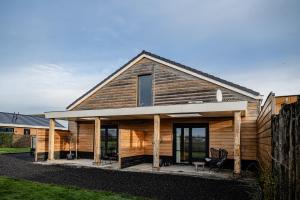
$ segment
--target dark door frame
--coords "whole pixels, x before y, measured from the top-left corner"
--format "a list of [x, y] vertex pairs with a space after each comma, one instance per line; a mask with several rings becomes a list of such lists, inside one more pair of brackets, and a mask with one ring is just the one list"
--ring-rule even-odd
[[[106, 129], [105, 130], [105, 138], [102, 138], [101, 130], [100, 131], [101, 137], [101, 141], [106, 141], [104, 142], [105, 146], [106, 147], [104, 147], [107, 152], [107, 148], [108, 136], [107, 129], [116, 129], [117, 131], [117, 143], [116, 147], [117, 155], [116, 160], [118, 160], [119, 151], [118, 146], [119, 148], [119, 132], [118, 125], [101, 125], [101, 129]], [[105, 156], [104, 158], [102, 152], [101, 153], [101, 159], [105, 160]], [[100, 147], [102, 150], [101, 144], [100, 142]]]
[[[209, 155], [209, 124], [207, 123], [176, 123], [174, 124], [173, 125], [173, 163], [176, 164], [176, 128], [202, 128], [206, 128], [206, 153], [206, 157], [210, 156]], [[191, 151], [192, 153], [192, 145], [191, 129], [189, 131], [189, 155], [189, 164], [192, 164], [193, 161], [192, 160]], [[178, 164], [180, 164], [179, 162]]]

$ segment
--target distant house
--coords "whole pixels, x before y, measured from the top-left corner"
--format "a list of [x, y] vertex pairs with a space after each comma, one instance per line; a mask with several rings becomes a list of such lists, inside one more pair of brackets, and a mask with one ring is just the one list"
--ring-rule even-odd
[[48, 112], [44, 115], [50, 120], [49, 135], [43, 135], [44, 140], [39, 140], [40, 147], [37, 153], [47, 156], [48, 160], [58, 159], [67, 148], [62, 144], [60, 135], [54, 127], [55, 119], [69, 120], [69, 131], [76, 137], [74, 149], [78, 158], [92, 158], [94, 163], [98, 163], [107, 158], [114, 157], [121, 168], [144, 162], [152, 162], [154, 169], [159, 169], [161, 160], [171, 161], [174, 165], [191, 164], [196, 161], [201, 161], [210, 154], [210, 148], [222, 148], [228, 150], [228, 161], [234, 165], [234, 172], [240, 174], [241, 165], [257, 161], [257, 144], [256, 140], [257, 134], [256, 120], [260, 110], [262, 97], [258, 92], [178, 63], [151, 53], [143, 51], [115, 72], [87, 92], [68, 106], [66, 111]]
[[[39, 132], [44, 132], [49, 129], [49, 119], [47, 119], [41, 116], [26, 115], [13, 113], [0, 112], [0, 133], [14, 134], [13, 135], [13, 142], [12, 146], [21, 147], [27, 147], [34, 146], [35, 141], [35, 137], [38, 133]], [[64, 129], [66, 128], [57, 122], [56, 121], [56, 126], [55, 124], [56, 129]], [[32, 136], [30, 137], [23, 137], [21, 136]]]

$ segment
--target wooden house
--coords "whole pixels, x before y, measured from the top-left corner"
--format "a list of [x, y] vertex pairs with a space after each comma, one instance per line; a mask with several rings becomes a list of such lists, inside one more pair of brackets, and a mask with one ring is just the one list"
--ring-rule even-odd
[[[12, 134], [12, 142], [11, 146], [16, 147], [31, 147], [35, 146], [35, 136], [39, 133], [48, 131], [49, 127], [49, 119], [47, 119], [43, 116], [30, 115], [18, 114], [14, 113], [0, 112], [0, 134]], [[66, 128], [59, 123], [57, 121], [55, 126], [57, 130], [66, 130], [64, 129]], [[7, 145], [9, 144], [4, 144]]]
[[256, 121], [260, 110], [262, 97], [259, 93], [252, 90], [148, 52], [143, 51], [119, 69], [76, 100], [64, 111], [44, 113], [50, 120], [50, 126], [49, 133], [42, 135], [38, 140], [39, 149], [36, 154], [44, 154], [49, 160], [58, 159], [62, 152], [69, 148], [62, 144], [62, 134], [57, 131], [54, 125], [56, 119], [69, 120], [69, 130], [73, 137], [75, 142], [71, 144], [78, 158], [92, 158], [95, 163], [100, 163], [102, 159], [112, 157], [118, 162], [121, 168], [144, 162], [153, 162], [153, 169], [159, 169], [159, 161], [166, 160], [175, 164], [191, 164], [195, 161], [202, 160], [209, 155], [209, 148], [225, 148], [228, 152], [228, 162], [232, 162], [234, 169], [234, 173], [239, 174], [241, 170], [241, 163], [257, 162], [257, 126]]

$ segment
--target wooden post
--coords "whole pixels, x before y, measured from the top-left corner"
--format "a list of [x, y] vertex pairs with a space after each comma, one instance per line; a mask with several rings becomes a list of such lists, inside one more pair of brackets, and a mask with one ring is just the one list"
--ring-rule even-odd
[[119, 134], [118, 137], [118, 168], [121, 169], [122, 167], [122, 162], [121, 164], [122, 160], [122, 152], [121, 149], [122, 151], [121, 144], [122, 138], [121, 140], [122, 134], [121, 136], [122, 131], [119, 130], [118, 133]]
[[35, 158], [35, 162], [39, 161], [38, 160], [38, 136], [39, 132], [37, 131], [35, 138], [35, 152], [34, 156]]
[[78, 159], [78, 142], [79, 128], [79, 123], [76, 121], [75, 120], [76, 130], [75, 145], [75, 158]]
[[50, 119], [49, 124], [49, 136], [48, 143], [49, 141], [48, 148], [48, 160], [54, 160], [54, 146], [55, 130], [55, 119]]
[[240, 138], [241, 120], [241, 112], [235, 112], [234, 115], [234, 174], [236, 175], [240, 175], [241, 170], [241, 166], [240, 145]]
[[159, 170], [159, 160], [160, 142], [160, 116], [158, 115], [154, 115], [154, 129], [153, 152], [153, 167], [155, 170]]
[[95, 125], [94, 146], [94, 163], [97, 165], [99, 165], [101, 161], [100, 157], [101, 153], [100, 147], [101, 141], [101, 122], [100, 117], [97, 117], [95, 120]]

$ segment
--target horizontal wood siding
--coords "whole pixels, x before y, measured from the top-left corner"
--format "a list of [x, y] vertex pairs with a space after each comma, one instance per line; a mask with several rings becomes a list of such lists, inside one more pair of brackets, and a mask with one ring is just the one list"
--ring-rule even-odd
[[[68, 141], [68, 136], [70, 135], [70, 131], [55, 130], [54, 149], [54, 151], [69, 151], [69, 147], [70, 143]], [[37, 153], [46, 152], [48, 152], [48, 147], [49, 131], [45, 129], [39, 129], [37, 132], [37, 138], [36, 145], [37, 143], [36, 149]], [[71, 148], [74, 149], [74, 147], [71, 143]]]
[[75, 136], [77, 135], [77, 127], [79, 128], [78, 131], [77, 146], [77, 150], [83, 152], [93, 152], [93, 146], [95, 125], [94, 122], [89, 122], [81, 123], [83, 122], [78, 122], [78, 127], [77, 124], [75, 122], [71, 121], [69, 123], [69, 132]]
[[144, 155], [145, 151], [144, 152], [145, 142], [145, 133], [147, 136], [147, 128], [148, 126], [143, 125], [145, 124], [137, 125], [133, 124], [129, 124], [124, 121], [125, 122], [120, 122], [119, 127], [119, 135], [121, 143], [119, 145], [119, 156], [122, 157], [128, 157], [133, 156]]
[[262, 109], [257, 119], [257, 157], [261, 167], [265, 169], [270, 169], [272, 164], [272, 143], [271, 145], [272, 137], [272, 115], [275, 114], [275, 96], [272, 92], [266, 100]]
[[289, 104], [297, 102], [298, 96], [281, 96], [279, 97], [275, 97], [276, 99], [275, 110], [275, 114], [278, 114], [280, 110], [284, 104]]
[[[26, 128], [17, 127], [15, 128], [14, 129], [14, 134], [19, 135], [24, 135], [24, 129]], [[35, 128], [30, 128], [30, 135], [36, 135], [39, 129]], [[45, 129], [40, 129], [43, 130]]]
[[97, 91], [73, 109], [74, 110], [84, 110], [95, 109], [112, 108], [133, 107], [137, 107], [137, 84], [139, 75], [148, 74], [153, 74], [153, 93], [154, 105], [163, 105], [184, 104], [192, 101], [215, 102], [216, 100], [216, 92], [219, 88], [223, 94], [223, 101], [230, 101], [247, 100], [251, 101], [253, 99], [224, 88], [217, 85], [185, 73], [166, 66], [145, 58], [144, 58], [117, 77], [102, 88]]
[[154, 71], [155, 75], [154, 85], [155, 97], [155, 105], [184, 104], [193, 101], [212, 102], [216, 102], [216, 93], [217, 89], [221, 89], [223, 96], [223, 101], [231, 101], [246, 100], [250, 100], [249, 98], [209, 82], [179, 71], [169, 67], [163, 65], [157, 64]]

